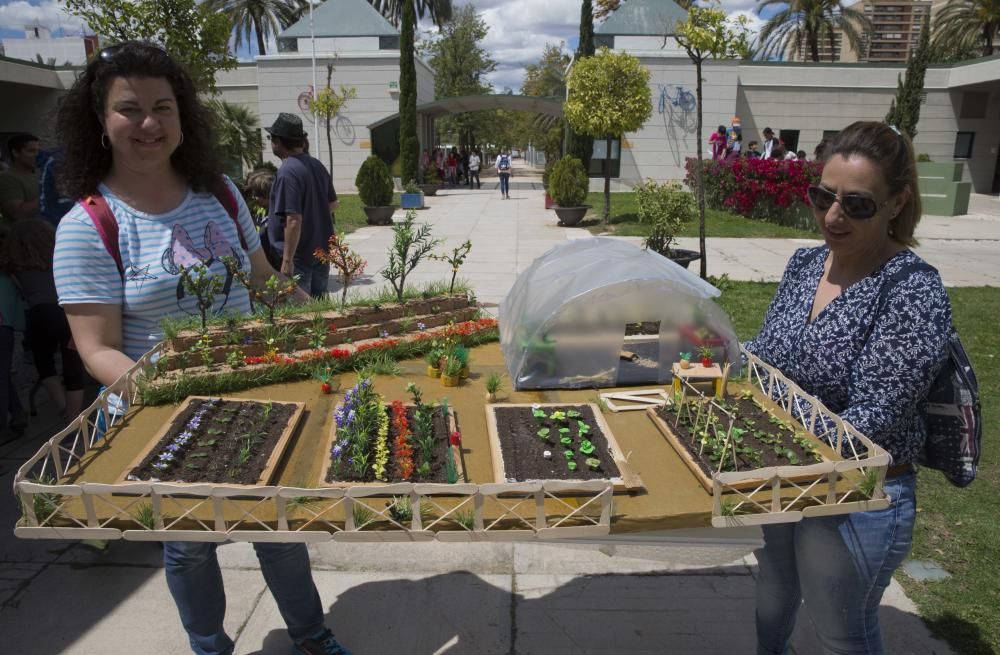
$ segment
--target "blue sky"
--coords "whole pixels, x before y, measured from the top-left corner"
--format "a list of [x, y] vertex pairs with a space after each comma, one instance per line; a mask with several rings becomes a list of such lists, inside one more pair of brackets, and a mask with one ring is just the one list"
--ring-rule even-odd
[[[488, 79], [498, 91], [506, 87], [518, 89], [524, 76], [524, 66], [539, 59], [546, 44], [564, 43], [569, 51], [576, 48], [580, 8], [580, 0], [454, 0], [456, 5], [472, 4], [490, 28], [483, 45], [498, 63], [498, 69]], [[50, 28], [57, 35], [80, 35], [84, 29], [80, 21], [66, 14], [55, 0], [0, 0], [0, 39], [23, 37], [23, 25], [36, 21]], [[747, 13], [754, 24], [759, 24], [760, 19], [751, 12], [757, 0], [722, 0], [722, 6], [730, 13]], [[245, 43], [236, 53], [240, 58], [250, 58], [252, 52]]]

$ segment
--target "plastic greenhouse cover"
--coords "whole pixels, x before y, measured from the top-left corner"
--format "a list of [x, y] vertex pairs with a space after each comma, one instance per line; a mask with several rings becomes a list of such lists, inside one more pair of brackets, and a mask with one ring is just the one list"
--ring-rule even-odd
[[[598, 237], [572, 240], [551, 249], [533, 262], [517, 279], [500, 307], [500, 344], [508, 371], [516, 389], [591, 388], [667, 382], [672, 378], [671, 367], [681, 352], [697, 352], [699, 345], [712, 348], [715, 361], [730, 362], [738, 369], [740, 363], [737, 339], [728, 315], [711, 299], [721, 295], [716, 288], [665, 257], [620, 240]], [[658, 325], [657, 333], [626, 336], [626, 326], [644, 323]], [[638, 355], [638, 362], [623, 361], [620, 356], [623, 350]]]

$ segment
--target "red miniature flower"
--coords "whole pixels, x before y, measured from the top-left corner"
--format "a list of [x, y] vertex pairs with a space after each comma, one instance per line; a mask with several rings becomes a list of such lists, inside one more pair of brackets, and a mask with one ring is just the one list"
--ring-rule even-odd
[[450, 436], [450, 446], [456, 446], [461, 447], [461, 434], [457, 431], [453, 431]]

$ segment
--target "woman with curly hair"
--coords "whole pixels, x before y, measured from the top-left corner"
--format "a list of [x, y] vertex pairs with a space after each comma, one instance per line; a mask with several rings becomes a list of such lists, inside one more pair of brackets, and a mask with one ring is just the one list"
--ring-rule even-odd
[[[104, 49], [92, 60], [65, 97], [58, 112], [57, 132], [66, 151], [63, 166], [64, 187], [71, 197], [83, 199], [61, 221], [57, 231], [55, 277], [61, 305], [65, 308], [76, 345], [87, 368], [102, 384], [110, 385], [133, 366], [136, 360], [162, 338], [161, 318], [195, 313], [195, 299], [185, 296], [178, 277], [183, 268], [201, 264], [218, 277], [229, 274], [220, 259], [230, 254], [258, 286], [276, 274], [265, 258], [247, 206], [231, 181], [220, 177], [209, 122], [188, 74], [160, 48], [149, 43], [129, 42]], [[226, 600], [214, 543], [165, 542], [164, 559], [167, 582], [195, 654], [230, 654], [235, 646], [223, 627]], [[262, 571], [294, 643], [294, 653], [337, 655], [347, 654], [324, 624], [323, 608], [311, 574], [308, 552], [302, 543], [254, 543]], [[243, 287], [227, 285], [216, 297], [213, 309], [250, 313], [249, 295]], [[90, 215], [99, 193], [106, 202], [118, 229]], [[236, 206], [235, 218], [219, 202], [221, 192]]]
[[[71, 338], [70, 329], [64, 312], [59, 305], [53, 275], [53, 260], [55, 244], [55, 227], [41, 219], [25, 219], [11, 224], [4, 246], [3, 268], [13, 277], [27, 305], [26, 318], [31, 331], [30, 345], [39, 378], [49, 397], [61, 411], [63, 423], [68, 423], [78, 415], [82, 409], [84, 379], [83, 366], [78, 352], [70, 346]], [[55, 353], [60, 352], [63, 372], [62, 380], [58, 377], [55, 362]]]

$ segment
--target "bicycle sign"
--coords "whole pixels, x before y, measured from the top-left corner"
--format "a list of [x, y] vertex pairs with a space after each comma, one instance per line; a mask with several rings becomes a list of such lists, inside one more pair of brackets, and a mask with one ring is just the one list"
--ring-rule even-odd
[[658, 112], [662, 115], [667, 109], [667, 103], [674, 107], [679, 107], [683, 112], [687, 113], [693, 111], [697, 105], [697, 101], [693, 93], [686, 90], [680, 85], [673, 85], [676, 90], [676, 94], [672, 97], [668, 92], [668, 85], [659, 85], [660, 92]]

